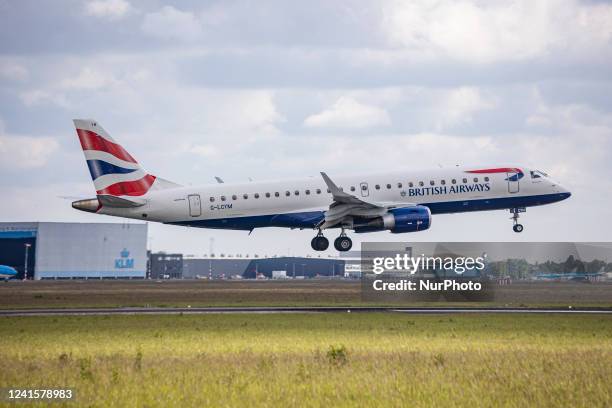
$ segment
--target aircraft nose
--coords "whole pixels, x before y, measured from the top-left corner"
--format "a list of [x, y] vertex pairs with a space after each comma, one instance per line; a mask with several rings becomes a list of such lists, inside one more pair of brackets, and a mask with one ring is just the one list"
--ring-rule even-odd
[[561, 185], [558, 185], [558, 193], [562, 201], [563, 200], [564, 200], [570, 197], [571, 197], [572, 193], [566, 188]]

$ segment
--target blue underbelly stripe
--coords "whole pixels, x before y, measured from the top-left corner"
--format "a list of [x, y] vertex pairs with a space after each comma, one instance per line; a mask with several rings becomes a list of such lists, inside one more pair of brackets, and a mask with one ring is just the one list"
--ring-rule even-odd
[[[188, 220], [168, 223], [168, 224], [207, 228], [246, 230], [264, 227], [309, 228], [315, 228], [324, 217], [324, 211], [313, 211], [315, 212], [292, 213], [252, 216], [214, 219]], [[430, 208], [432, 214], [439, 214], [494, 210], [543, 205], [561, 201], [569, 197], [569, 192], [534, 196], [524, 196], [484, 199], [427, 203], [419, 204]]]

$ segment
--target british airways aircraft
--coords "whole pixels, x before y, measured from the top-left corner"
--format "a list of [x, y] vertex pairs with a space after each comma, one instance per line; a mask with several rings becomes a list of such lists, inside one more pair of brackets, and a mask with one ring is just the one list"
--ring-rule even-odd
[[323, 232], [329, 229], [339, 229], [340, 233], [333, 243], [337, 251], [349, 251], [353, 243], [346, 233], [346, 229], [361, 233], [387, 230], [394, 234], [427, 230], [432, 225], [432, 215], [437, 214], [493, 210], [511, 210], [514, 232], [524, 231], [518, 216], [528, 207], [554, 203], [568, 198], [572, 194], [544, 172], [520, 166], [462, 167], [424, 171], [409, 171], [336, 177], [332, 178], [322, 171], [319, 176], [288, 180], [239, 183], [225, 183], [217, 177], [217, 183], [194, 187], [182, 186], [147, 173], [129, 153], [112, 138], [94, 119], [77, 119], [74, 123], [98, 197], [72, 202], [73, 208], [88, 212], [193, 227], [244, 230], [249, 231], [263, 227], [282, 227], [294, 229], [312, 229], [317, 232], [310, 244], [315, 251], [325, 251], [330, 244]]

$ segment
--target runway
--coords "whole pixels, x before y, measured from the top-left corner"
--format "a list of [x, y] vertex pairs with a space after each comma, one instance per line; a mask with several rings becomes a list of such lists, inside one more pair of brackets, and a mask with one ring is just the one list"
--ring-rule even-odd
[[200, 314], [264, 314], [287, 313], [368, 313], [379, 312], [418, 314], [447, 314], [480, 313], [525, 314], [591, 314], [612, 315], [612, 308], [584, 308], [580, 309], [560, 308], [528, 308], [484, 307], [463, 308], [457, 307], [334, 307], [212, 307], [208, 308], [196, 307], [167, 308], [152, 307], [148, 308], [77, 308], [55, 309], [51, 308], [43, 309], [10, 309], [0, 310], [0, 317], [21, 316], [76, 316], [99, 315], [145, 315]]

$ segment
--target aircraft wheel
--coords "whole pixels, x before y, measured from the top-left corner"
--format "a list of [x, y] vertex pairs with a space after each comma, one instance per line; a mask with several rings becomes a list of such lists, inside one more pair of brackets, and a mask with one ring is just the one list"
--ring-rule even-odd
[[341, 252], [349, 251], [352, 247], [352, 241], [349, 237], [345, 236], [341, 236], [337, 238], [336, 238], [334, 242], [334, 245], [335, 249]]
[[522, 232], [524, 228], [522, 224], [517, 224], [513, 226], [513, 228], [514, 232], [518, 233]]
[[312, 249], [316, 251], [325, 251], [329, 246], [329, 240], [323, 236], [317, 236], [312, 239], [311, 244]]

